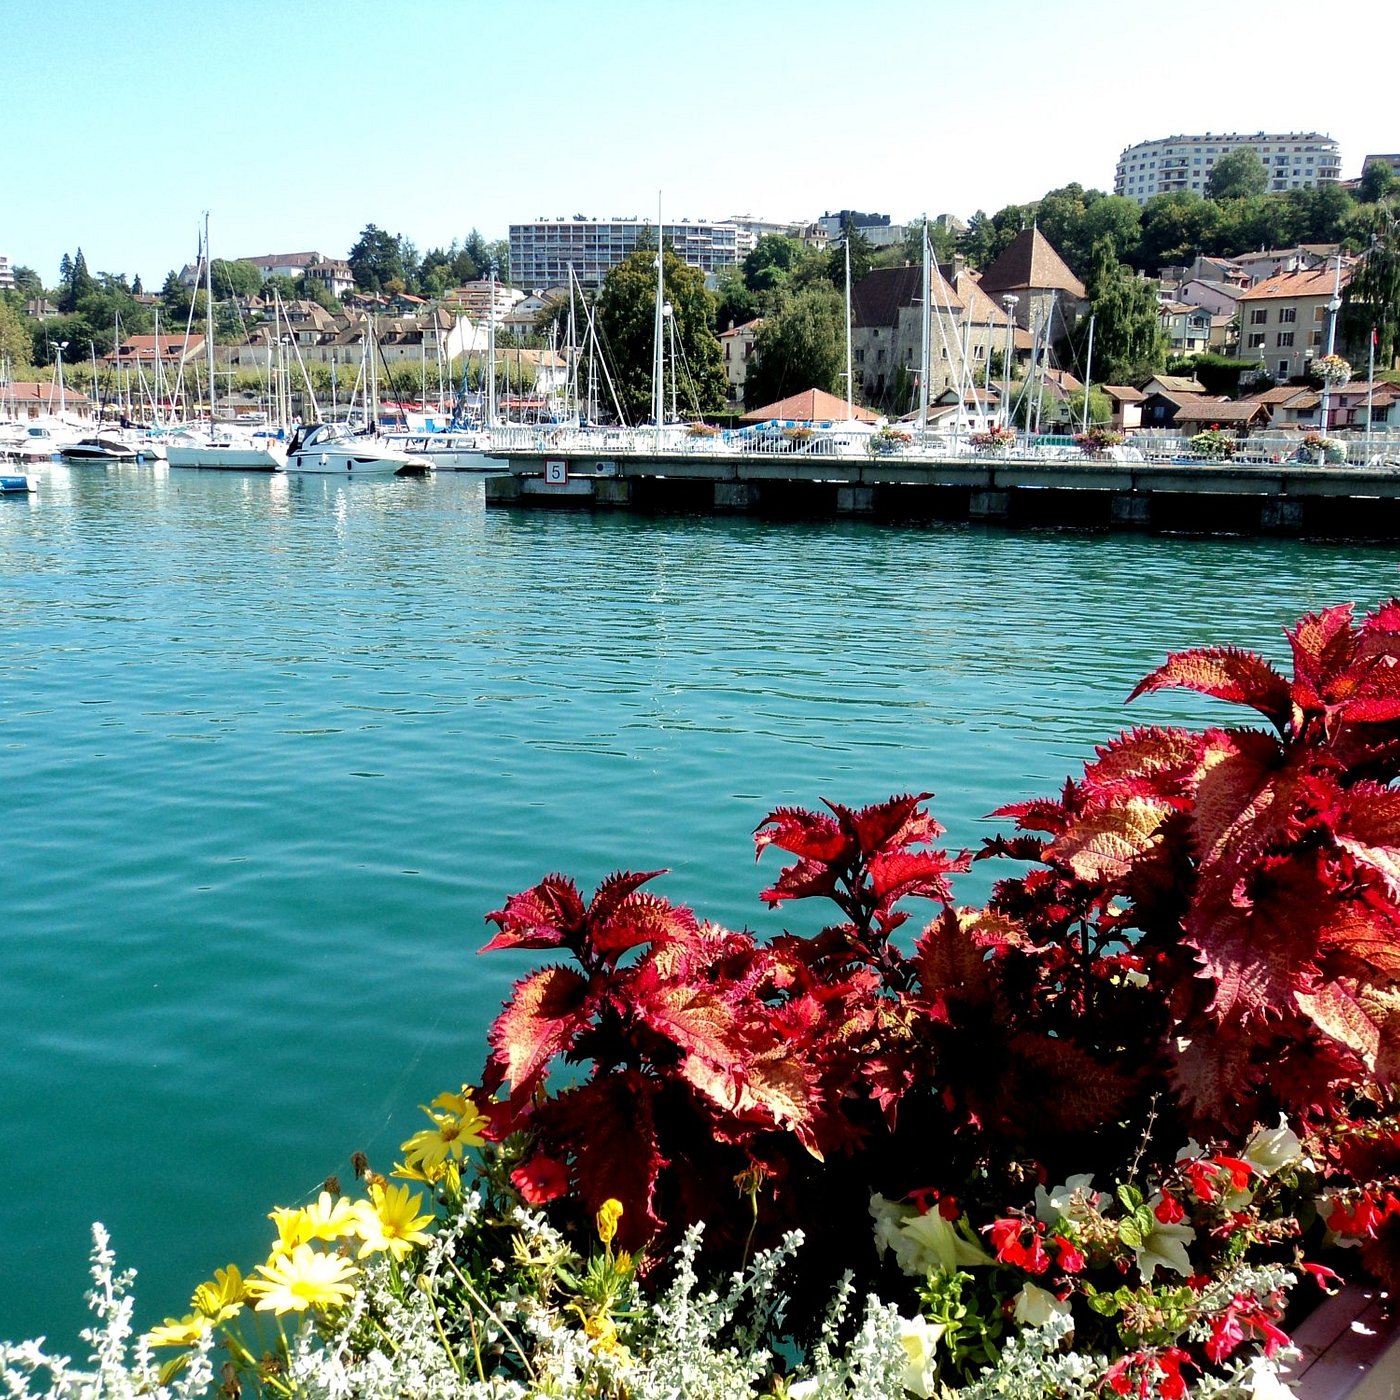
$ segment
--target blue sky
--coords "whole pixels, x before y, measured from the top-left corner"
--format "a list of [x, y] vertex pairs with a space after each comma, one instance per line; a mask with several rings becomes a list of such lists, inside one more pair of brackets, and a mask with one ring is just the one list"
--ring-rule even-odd
[[379, 0], [55, 0], [32, 6], [0, 0], [6, 180], [0, 195], [0, 251], [54, 283], [61, 254], [81, 246], [91, 270], [137, 273], [150, 285], [193, 256], [203, 210], [209, 210], [215, 257], [314, 249], [340, 257], [370, 221], [428, 248], [477, 229], [501, 238], [511, 222], [549, 215], [651, 216], [661, 192], [665, 217], [810, 218], [845, 206], [910, 216], [994, 210], [1072, 181], [1109, 189], [1121, 147], [1177, 131], [1321, 130], [1341, 142], [1343, 176], [1358, 174], [1365, 153], [1400, 150], [1400, 130], [1383, 61], [1395, 29], [1385, 0], [1349, 4], [1342, 24], [1320, 3], [1138, 5], [1129, 0], [951, 3], [946, 0], [592, 0]]

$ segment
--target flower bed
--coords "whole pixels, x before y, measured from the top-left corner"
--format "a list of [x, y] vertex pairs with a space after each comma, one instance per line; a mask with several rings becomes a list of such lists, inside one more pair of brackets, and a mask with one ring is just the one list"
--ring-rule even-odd
[[1001, 426], [993, 426], [983, 431], [969, 434], [968, 442], [976, 451], [991, 453], [1004, 452], [1016, 443], [1016, 434], [1014, 429]]
[[1189, 444], [1192, 452], [1196, 455], [1214, 459], [1227, 459], [1234, 456], [1238, 444], [1234, 435], [1223, 430], [1217, 425], [1213, 424], [1208, 428], [1203, 430], [1190, 437]]
[[889, 427], [878, 430], [869, 436], [867, 443], [869, 453], [873, 456], [883, 456], [892, 455], [912, 445], [912, 435], [905, 431]]
[[1111, 447], [1122, 445], [1124, 441], [1123, 435], [1115, 430], [1101, 426], [1094, 426], [1075, 436], [1074, 442], [1087, 455], [1093, 455]]
[[[93, 1361], [108, 1394], [203, 1395], [218, 1371], [226, 1394], [301, 1396], [789, 1396], [1215, 1397], [1267, 1394], [1290, 1351], [1290, 1311], [1346, 1276], [1400, 1285], [1400, 1107], [1390, 1086], [1400, 1054], [1400, 601], [1359, 621], [1344, 607], [1303, 618], [1289, 633], [1293, 676], [1234, 646], [1174, 654], [1132, 694], [1180, 686], [1245, 708], [1248, 723], [1203, 731], [1141, 727], [1115, 737], [1057, 795], [1000, 809], [1015, 831], [986, 840], [975, 858], [1006, 863], [985, 908], [957, 907], [951, 886], [975, 857], [943, 850], [925, 792], [858, 807], [776, 808], [756, 828], [755, 849], [789, 858], [760, 897], [770, 906], [819, 897], [834, 906], [833, 921], [813, 938], [728, 931], [653, 892], [655, 873], [616, 873], [588, 899], [563, 875], [550, 875], [487, 916], [497, 930], [484, 950], [535, 950], [546, 964], [521, 978], [493, 1027], [479, 1082], [437, 1096], [389, 1169], [358, 1159], [354, 1193], [331, 1181], [312, 1205], [272, 1211], [269, 1257], [246, 1272], [231, 1264], [195, 1289], [189, 1309], [131, 1345], [130, 1300], [99, 1237]], [[0, 1351], [12, 1395], [50, 1363], [32, 1343]], [[917, 935], [907, 926], [913, 900], [934, 906]], [[50, 1394], [85, 1394], [61, 1366]]]

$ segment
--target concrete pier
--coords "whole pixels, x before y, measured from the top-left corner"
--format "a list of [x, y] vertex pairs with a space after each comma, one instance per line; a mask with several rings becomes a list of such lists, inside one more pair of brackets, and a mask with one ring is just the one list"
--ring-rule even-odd
[[1194, 533], [1315, 535], [1400, 539], [1400, 470], [1386, 467], [1197, 461], [1160, 463], [990, 457], [922, 458], [850, 458], [693, 451], [632, 455], [539, 449], [498, 454], [508, 470], [483, 481], [490, 507], [619, 509], [641, 511], [872, 519], [891, 523], [949, 520], [1025, 527], [1045, 524]]

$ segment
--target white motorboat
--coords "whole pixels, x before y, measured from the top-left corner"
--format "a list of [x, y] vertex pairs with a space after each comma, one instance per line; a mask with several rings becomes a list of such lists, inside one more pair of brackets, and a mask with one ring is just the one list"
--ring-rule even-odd
[[498, 471], [500, 465], [485, 456], [491, 445], [491, 433], [481, 429], [456, 429], [450, 427], [436, 431], [388, 432], [380, 440], [386, 445], [426, 459], [437, 470], [462, 471]]
[[173, 468], [215, 469], [271, 472], [282, 468], [285, 456], [276, 441], [265, 434], [241, 434], [219, 429], [187, 429], [170, 435], [165, 441], [165, 455], [168, 465]]
[[75, 463], [90, 462], [97, 463], [136, 462], [139, 455], [136, 447], [127, 443], [113, 434], [99, 433], [64, 445], [60, 449], [60, 455], [65, 462]]
[[344, 477], [387, 476], [398, 474], [420, 474], [432, 469], [427, 458], [390, 446], [373, 436], [356, 435], [344, 425], [333, 423], [316, 423], [299, 428], [294, 435], [282, 470], [291, 473], [311, 473]]
[[53, 460], [59, 454], [59, 445], [46, 424], [16, 425], [18, 430], [0, 435], [0, 456], [7, 460], [22, 462], [38, 462]]

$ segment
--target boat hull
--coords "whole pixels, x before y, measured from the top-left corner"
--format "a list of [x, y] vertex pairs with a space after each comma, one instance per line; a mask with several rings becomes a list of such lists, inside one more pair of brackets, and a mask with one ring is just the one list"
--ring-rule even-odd
[[166, 462], [172, 468], [274, 472], [282, 466], [280, 458], [270, 449], [240, 446], [201, 445], [180, 445], [171, 443], [166, 446]]

